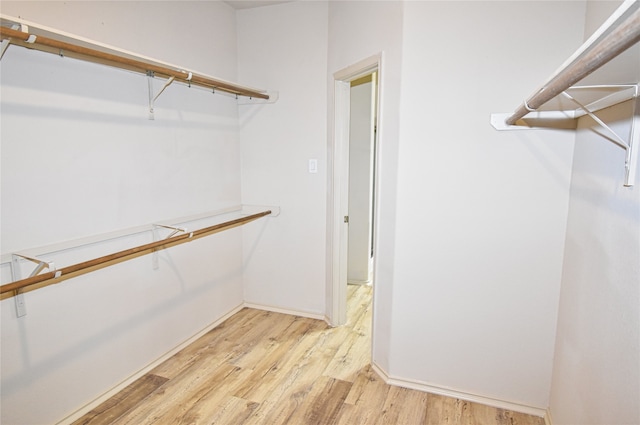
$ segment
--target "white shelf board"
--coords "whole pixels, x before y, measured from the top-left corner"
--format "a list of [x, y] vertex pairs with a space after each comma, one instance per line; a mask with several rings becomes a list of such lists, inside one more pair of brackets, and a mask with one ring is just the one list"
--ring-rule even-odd
[[[491, 125], [497, 130], [526, 130], [550, 128], [560, 128], [564, 129], [576, 127], [575, 120], [587, 113], [568, 99], [562, 96], [558, 96], [541, 106], [537, 111], [528, 114], [518, 121], [518, 125], [508, 125], [504, 122], [512, 113], [491, 113]], [[623, 85], [610, 85], [576, 86], [566, 90], [571, 96], [575, 98], [592, 112], [598, 111], [632, 99], [638, 96], [638, 84], [625, 84]]]

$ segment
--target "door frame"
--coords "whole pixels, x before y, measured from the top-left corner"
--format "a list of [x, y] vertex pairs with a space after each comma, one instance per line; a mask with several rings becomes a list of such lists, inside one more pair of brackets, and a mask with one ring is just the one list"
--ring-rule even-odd
[[[382, 53], [369, 57], [334, 73], [334, 98], [332, 138], [330, 139], [328, 157], [332, 159], [332, 166], [328, 175], [329, 180], [328, 185], [327, 265], [328, 275], [327, 289], [328, 311], [328, 322], [333, 326], [338, 326], [346, 323], [347, 313], [347, 265], [348, 243], [348, 224], [343, 221], [348, 214], [349, 158], [350, 90], [350, 82], [377, 71], [377, 82], [376, 99], [378, 111], [376, 121], [379, 137], [381, 79]], [[376, 274], [376, 258], [374, 254], [373, 268], [374, 282]], [[374, 253], [377, 251], [376, 231], [374, 237]], [[374, 217], [378, 217], [377, 210], [377, 205], [374, 205]], [[380, 168], [377, 166], [378, 158], [376, 155], [376, 170]], [[374, 192], [377, 192], [377, 183], [374, 187]], [[379, 199], [376, 193], [375, 200]], [[374, 228], [378, 226], [374, 223]]]

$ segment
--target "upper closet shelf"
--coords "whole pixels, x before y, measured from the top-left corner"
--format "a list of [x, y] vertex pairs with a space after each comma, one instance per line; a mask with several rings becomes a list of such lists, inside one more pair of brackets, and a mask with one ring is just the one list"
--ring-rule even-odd
[[[626, 0], [605, 22], [551, 77], [512, 113], [497, 113], [491, 115], [491, 125], [498, 130], [517, 130], [537, 128], [577, 128], [577, 118], [588, 115], [609, 133], [611, 141], [625, 149], [625, 186], [631, 186], [634, 180], [638, 157], [637, 153], [640, 143], [640, 113], [638, 103], [640, 76], [640, 53], [634, 49], [626, 54], [622, 54], [640, 40], [640, 0]], [[636, 98], [632, 119], [632, 129], [628, 139], [617, 134], [594, 113], [600, 110]], [[573, 86], [581, 81], [583, 86]], [[602, 67], [609, 63], [607, 68]]]
[[506, 121], [514, 114], [510, 113], [497, 113], [491, 114], [491, 124], [498, 130], [528, 130], [547, 127], [576, 129], [577, 125], [576, 119], [589, 114], [635, 98], [639, 93], [638, 84], [619, 84], [617, 85], [598, 85], [576, 86], [567, 88], [558, 96], [551, 99], [536, 109], [529, 112], [524, 116], [516, 120], [515, 124], [509, 125]]
[[168, 85], [175, 81], [191, 85], [203, 87], [213, 91], [219, 91], [255, 99], [270, 100], [270, 95], [265, 91], [252, 88], [195, 72], [173, 65], [77, 36], [20, 19], [0, 14], [1, 55], [5, 52], [6, 48], [11, 44], [96, 63], [107, 65], [148, 75], [166, 78], [167, 82], [158, 94], [154, 96], [150, 93], [150, 108], [152, 113], [153, 107], [152, 103]]

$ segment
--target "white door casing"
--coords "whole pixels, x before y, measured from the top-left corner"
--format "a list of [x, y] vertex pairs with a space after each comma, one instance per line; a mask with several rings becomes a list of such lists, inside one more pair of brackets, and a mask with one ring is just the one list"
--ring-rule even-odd
[[[378, 79], [380, 83], [381, 54], [377, 54], [334, 73], [334, 117], [332, 136], [328, 147], [330, 151], [328, 156], [333, 158], [332, 170], [328, 177], [330, 181], [328, 185], [330, 205], [327, 228], [328, 258], [328, 291], [330, 295], [328, 317], [329, 323], [333, 326], [338, 326], [346, 323], [347, 274], [348, 252], [348, 226], [344, 218], [348, 215], [349, 158], [350, 100], [350, 82], [373, 72], [378, 72]], [[382, 92], [379, 85], [377, 93]], [[376, 118], [380, 122], [380, 113]], [[374, 252], [377, 252], [374, 241]]]

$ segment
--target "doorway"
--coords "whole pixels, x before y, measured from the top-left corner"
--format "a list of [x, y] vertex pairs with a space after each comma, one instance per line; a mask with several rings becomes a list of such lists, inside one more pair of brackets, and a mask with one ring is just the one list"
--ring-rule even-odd
[[373, 278], [373, 262], [374, 248], [373, 243], [374, 229], [373, 225], [374, 215], [375, 156], [376, 151], [377, 79], [377, 71], [350, 82], [350, 110], [349, 157], [348, 234], [347, 283], [353, 285], [372, 284]]
[[[377, 166], [376, 148], [378, 122], [380, 118], [378, 108], [381, 89], [380, 80], [381, 55], [376, 55], [357, 63], [334, 74], [334, 126], [329, 155], [332, 161], [328, 200], [329, 204], [327, 245], [328, 257], [328, 320], [334, 326], [345, 324], [347, 315], [347, 283], [349, 279], [349, 227], [359, 227], [365, 229], [364, 250], [350, 250], [366, 260], [360, 262], [364, 267], [358, 273], [359, 278], [354, 278], [352, 269], [352, 283], [371, 283], [375, 279], [376, 225], [376, 194], [375, 173]], [[366, 206], [362, 208], [365, 212], [358, 215], [366, 217], [359, 220], [352, 215], [354, 210], [350, 207], [350, 182], [355, 179], [350, 169], [352, 86], [358, 87], [360, 82], [368, 80], [373, 82], [374, 77], [376, 81], [374, 93], [373, 84], [360, 88], [360, 92], [368, 91], [369, 103], [369, 120], [371, 124], [370, 135], [363, 137], [370, 146], [369, 158], [360, 158], [364, 168], [370, 171], [366, 178], [358, 172], [359, 180], [366, 180], [368, 187], [365, 199], [361, 204]], [[354, 220], [361, 221], [357, 225]]]

